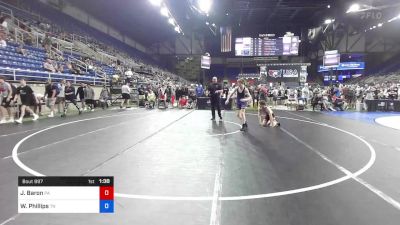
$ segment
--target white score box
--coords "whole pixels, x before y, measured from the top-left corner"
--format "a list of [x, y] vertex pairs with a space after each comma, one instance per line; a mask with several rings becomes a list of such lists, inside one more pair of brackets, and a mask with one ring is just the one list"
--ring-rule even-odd
[[21, 200], [74, 200], [72, 199], [81, 200], [95, 200], [99, 201], [100, 188], [95, 186], [89, 187], [90, 186], [74, 187], [46, 186], [23, 186], [18, 188], [18, 199]]
[[20, 176], [18, 179], [18, 212], [21, 213], [114, 213], [114, 177], [88, 177], [84, 176], [72, 177], [34, 177]]
[[18, 213], [99, 213], [100, 207], [99, 200], [18, 200]]

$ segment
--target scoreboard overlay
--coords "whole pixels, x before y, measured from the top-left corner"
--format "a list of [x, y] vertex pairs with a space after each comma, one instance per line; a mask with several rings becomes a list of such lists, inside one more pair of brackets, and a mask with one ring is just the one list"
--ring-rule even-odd
[[114, 213], [114, 177], [36, 177], [20, 176], [18, 179], [18, 213]]

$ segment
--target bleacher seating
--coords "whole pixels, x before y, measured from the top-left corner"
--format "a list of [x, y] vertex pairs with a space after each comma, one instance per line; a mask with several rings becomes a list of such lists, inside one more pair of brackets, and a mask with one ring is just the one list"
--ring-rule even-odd
[[[79, 81], [103, 79], [105, 74], [109, 79], [113, 75], [123, 75], [125, 70], [133, 65], [136, 79], [140, 78], [140, 74], [149, 75], [153, 78], [145, 80], [157, 84], [174, 80], [187, 83], [187, 81], [165, 70], [159, 65], [154, 65], [155, 61], [149, 56], [123, 43], [72, 18], [66, 15], [54, 14], [54, 10], [44, 4], [40, 3], [35, 5], [37, 12], [45, 11], [44, 15], [48, 17], [47, 19], [39, 18], [35, 15], [30, 15], [30, 12], [13, 7], [13, 12], [22, 11], [14, 14], [17, 18], [30, 28], [41, 34], [39, 40], [43, 38], [45, 33], [51, 32], [51, 36], [58, 37], [58, 40], [68, 40], [62, 37], [75, 37], [78, 35], [86, 46], [99, 53], [103, 52], [106, 58], [109, 54], [108, 64], [85, 56], [90, 54], [85, 52], [84, 47], [80, 48], [78, 44], [70, 50], [65, 50], [61, 53], [65, 61], [58, 61], [51, 57], [59, 65], [64, 65], [64, 69], [63, 73], [49, 73], [44, 69], [43, 64], [48, 56], [43, 48], [25, 45], [24, 48], [29, 53], [25, 56], [18, 53], [17, 49], [19, 45], [14, 41], [7, 41], [8, 47], [0, 49], [0, 72], [3, 75], [14, 76], [14, 79], [24, 75], [28, 77], [32, 80], [42, 81], [47, 78], [58, 79], [66, 78], [69, 80]], [[87, 72], [79, 76], [73, 75], [67, 68], [66, 63], [69, 61], [77, 62], [77, 59]], [[48, 19], [55, 21], [59, 21], [58, 25], [51, 23]], [[116, 63], [117, 58], [125, 62]], [[49, 24], [49, 26], [40, 26], [40, 24]], [[20, 13], [24, 14], [23, 17], [18, 17]], [[69, 39], [69, 44], [73, 45], [71, 39]], [[72, 52], [77, 49], [79, 52]], [[54, 15], [58, 19], [53, 19]], [[96, 39], [90, 37], [96, 37]]]

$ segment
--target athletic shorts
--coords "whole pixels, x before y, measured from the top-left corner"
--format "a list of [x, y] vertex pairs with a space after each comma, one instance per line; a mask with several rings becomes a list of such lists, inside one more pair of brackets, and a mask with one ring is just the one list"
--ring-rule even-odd
[[95, 104], [95, 100], [91, 99], [86, 99], [85, 102], [88, 106], [89, 105], [93, 104], [94, 105]]
[[65, 98], [65, 101], [71, 102], [75, 102], [77, 100], [74, 98]]
[[1, 104], [1, 106], [3, 106], [5, 108], [9, 108], [11, 103], [12, 98], [11, 100], [10, 98], [10, 101], [7, 101], [7, 97], [3, 97]]
[[56, 103], [65, 102], [65, 97], [56, 97]]
[[247, 102], [243, 102], [239, 100], [237, 100], [237, 109], [246, 109], [247, 107]]
[[130, 94], [124, 93], [123, 92], [122, 97], [123, 99], [128, 100], [130, 99]]
[[46, 102], [46, 106], [50, 108], [50, 107], [55, 105], [56, 99], [54, 98], [47, 98]]
[[30, 106], [34, 106], [35, 104], [35, 100], [32, 95], [32, 98], [24, 99], [23, 101], [21, 98], [21, 105]]

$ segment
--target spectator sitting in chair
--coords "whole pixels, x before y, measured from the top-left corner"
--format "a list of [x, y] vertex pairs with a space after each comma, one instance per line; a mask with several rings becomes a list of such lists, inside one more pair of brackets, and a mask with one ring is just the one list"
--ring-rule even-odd
[[63, 73], [64, 69], [64, 65], [61, 63], [55, 65], [57, 66], [55, 67], [58, 73]]
[[154, 92], [152, 92], [154, 91], [150, 89], [147, 96], [148, 103], [151, 108], [154, 108], [155, 107], [156, 97]]
[[75, 74], [80, 75], [82, 74], [82, 70], [81, 69], [77, 64], [73, 63], [72, 62], [73, 72], [74, 70]]
[[180, 109], [185, 108], [186, 108], [188, 104], [188, 100], [184, 94], [179, 100], [179, 107]]
[[56, 72], [56, 70], [51, 60], [50, 59], [46, 59], [46, 60], [43, 65], [44, 69], [47, 71], [54, 73]]
[[75, 64], [71, 62], [68, 62], [67, 65], [68, 70], [73, 74], [80, 75], [81, 73], [80, 68]]
[[20, 54], [24, 56], [27, 56], [27, 50], [23, 48], [23, 45], [22, 44], [20, 45], [19, 46], [16, 50], [18, 54]]

